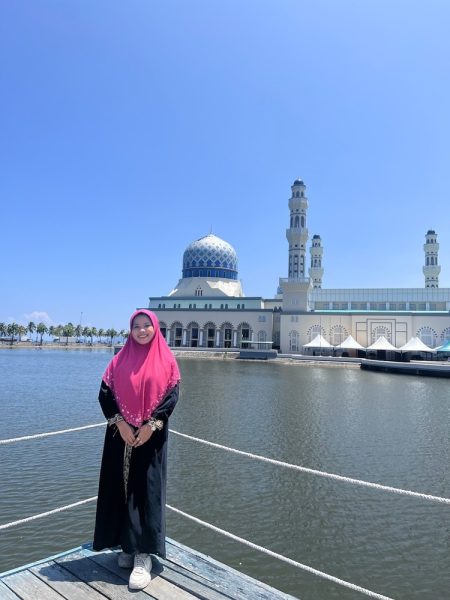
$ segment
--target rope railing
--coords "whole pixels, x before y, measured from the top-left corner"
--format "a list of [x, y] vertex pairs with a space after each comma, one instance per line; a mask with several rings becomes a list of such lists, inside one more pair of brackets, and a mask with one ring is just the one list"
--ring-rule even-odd
[[[220, 444], [182, 433], [172, 429], [168, 430], [173, 434], [183, 438], [249, 458], [277, 466], [341, 482], [391, 493], [439, 503], [446, 505], [450, 505], [450, 498], [443, 497], [384, 485], [314, 469], [273, 459], [256, 454], [225, 446]], [[68, 429], [0, 440], [0, 445], [41, 438], [99, 427], [103, 427], [107, 424], [105, 422]]]
[[270, 556], [279, 560], [337, 584], [352, 590], [357, 591], [370, 597], [380, 600], [393, 600], [392, 598], [382, 595], [346, 581], [284, 556], [229, 532], [182, 511], [169, 505], [165, 505], [168, 509], [192, 521], [233, 540]]
[[[173, 512], [226, 537], [288, 564], [347, 588], [361, 593], [369, 597], [381, 600], [393, 600], [392, 598], [379, 594], [368, 589], [346, 581], [284, 556], [236, 535], [200, 519], [176, 508], [166, 503], [166, 507]], [[30, 516], [25, 518], [0, 525], [0, 530], [4, 530], [71, 509], [97, 500], [97, 496], [95, 496], [45, 512]]]
[[293, 464], [232, 448], [175, 431], [169, 430], [174, 434], [190, 440], [250, 458], [271, 464], [330, 479], [351, 484], [379, 490], [441, 503], [450, 505], [450, 498], [431, 495], [393, 487], [330, 473]]
[[47, 432], [19, 437], [0, 440], [0, 445], [36, 439], [63, 434], [71, 432], [80, 431], [107, 425], [106, 422], [99, 423], [88, 425], [67, 429], [57, 431]]
[[97, 496], [96, 496], [73, 503], [48, 511], [34, 515], [21, 519], [0, 525], [0, 530], [4, 530], [20, 525], [61, 512], [77, 507], [81, 505], [89, 503], [97, 500]]

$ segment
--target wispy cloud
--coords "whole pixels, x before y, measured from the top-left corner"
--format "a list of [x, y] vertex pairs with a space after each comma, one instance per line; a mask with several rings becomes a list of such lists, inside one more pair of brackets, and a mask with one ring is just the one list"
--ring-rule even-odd
[[25, 320], [27, 323], [31, 321], [35, 323], [43, 322], [44, 324], [49, 325], [53, 323], [53, 321], [47, 312], [43, 311], [34, 311], [30, 313], [25, 313], [22, 320]]

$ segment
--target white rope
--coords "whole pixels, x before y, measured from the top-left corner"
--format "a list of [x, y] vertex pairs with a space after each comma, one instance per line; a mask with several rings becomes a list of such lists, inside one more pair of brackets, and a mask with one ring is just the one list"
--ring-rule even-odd
[[348, 582], [301, 563], [265, 548], [247, 540], [199, 519], [169, 505], [166, 505], [168, 509], [193, 521], [227, 537], [268, 555], [320, 577], [328, 580], [340, 585], [374, 598], [381, 600], [393, 600], [392, 598], [373, 592], [367, 589]]
[[0, 530], [7, 529], [14, 526], [22, 524], [41, 518], [64, 511], [87, 503], [95, 501], [97, 498], [97, 496], [86, 499], [64, 506], [48, 511], [22, 519], [7, 523], [0, 526]]
[[198, 438], [172, 430], [169, 431], [172, 433], [190, 440], [247, 457], [279, 466], [288, 468], [302, 472], [356, 485], [418, 498], [442, 503], [450, 505], [450, 499], [448, 498], [425, 494], [375, 483], [325, 472], [288, 463], [228, 447], [222, 445]]
[[62, 430], [43, 433], [25, 436], [14, 438], [0, 440], [0, 445], [5, 444], [34, 439], [47, 437], [66, 433], [70, 432], [79, 431], [106, 425], [104, 421], [103, 423], [94, 424], [90, 425], [82, 426], [74, 428]]
[[[450, 505], [450, 498], [436, 496], [393, 487], [330, 473], [317, 470], [265, 457], [218, 444], [210, 441], [195, 437], [170, 429], [170, 432], [186, 439], [197, 442], [243, 456], [271, 464], [338, 481], [397, 494]], [[0, 440], [0, 445], [21, 441], [46, 437], [71, 432], [84, 430], [97, 427], [104, 427], [107, 423], [102, 423], [94, 424], [75, 428], [20, 437]]]

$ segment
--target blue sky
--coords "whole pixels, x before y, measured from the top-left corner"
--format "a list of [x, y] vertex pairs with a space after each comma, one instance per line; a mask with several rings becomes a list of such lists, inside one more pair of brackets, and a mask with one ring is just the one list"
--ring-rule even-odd
[[23, 322], [45, 318], [51, 323], [80, 322], [101, 327], [125, 328], [134, 306], [146, 305], [148, 297], [167, 294], [180, 278], [183, 249], [192, 241], [212, 231], [232, 244], [239, 255], [239, 273], [247, 296], [273, 296], [280, 276], [287, 276], [288, 200], [293, 179], [303, 177], [309, 200], [308, 226], [310, 235], [321, 234], [324, 247], [324, 287], [423, 287], [424, 233], [434, 227], [440, 243], [441, 287], [450, 287], [450, 232], [448, 179], [450, 160], [450, 4], [445, 0], [314, 0], [254, 0], [76, 1], [2, 2], [0, 29], [1, 125], [0, 152], [1, 234], [0, 239], [1, 277], [0, 320]]

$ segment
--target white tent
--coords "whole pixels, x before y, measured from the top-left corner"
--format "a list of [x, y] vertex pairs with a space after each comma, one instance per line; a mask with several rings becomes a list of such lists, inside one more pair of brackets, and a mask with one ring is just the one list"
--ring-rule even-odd
[[367, 346], [367, 350], [379, 350], [394, 351], [398, 351], [396, 347], [391, 344], [386, 338], [385, 336], [380, 336], [373, 344], [368, 347]]
[[318, 334], [313, 340], [308, 343], [303, 345], [304, 348], [332, 348], [333, 346], [320, 334]]
[[363, 350], [366, 348], [360, 344], [350, 335], [342, 342], [342, 343], [336, 346], [336, 349], [354, 349]]
[[417, 337], [412, 337], [407, 343], [399, 348], [400, 351], [405, 352], [435, 352], [436, 350], [431, 348], [426, 345]]

